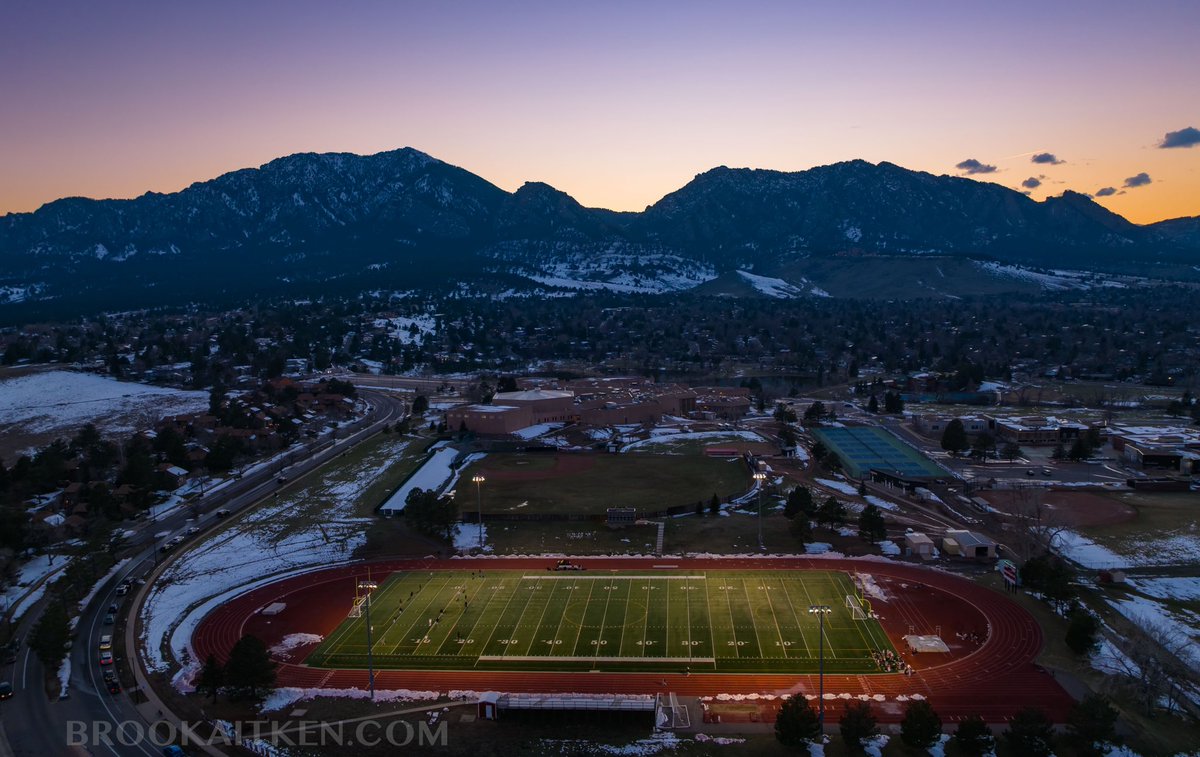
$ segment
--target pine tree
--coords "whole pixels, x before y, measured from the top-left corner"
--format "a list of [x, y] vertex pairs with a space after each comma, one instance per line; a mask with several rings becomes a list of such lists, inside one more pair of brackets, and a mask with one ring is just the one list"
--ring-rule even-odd
[[251, 635], [245, 635], [238, 640], [232, 649], [224, 670], [225, 683], [230, 687], [248, 695], [252, 698], [257, 698], [259, 691], [269, 689], [274, 686], [276, 675], [276, 665], [270, 658], [266, 644], [261, 640]]
[[709, 503], [709, 510], [712, 515], [718, 515], [721, 509], [721, 501], [718, 495], [714, 493]]
[[1003, 734], [1003, 739], [1012, 753], [1027, 757], [1049, 757], [1053, 752], [1053, 735], [1052, 724], [1044, 713], [1036, 707], [1028, 707], [1018, 712], [1010, 721], [1008, 730]]
[[947, 425], [943, 433], [941, 441], [941, 447], [955, 456], [960, 454], [970, 448], [970, 444], [962, 421], [957, 418], [953, 418]]
[[840, 734], [847, 748], [854, 754], [863, 750], [863, 741], [878, 735], [877, 722], [868, 702], [857, 702], [847, 705], [846, 711], [839, 722]]
[[71, 630], [65, 606], [61, 600], [52, 600], [47, 605], [37, 623], [30, 632], [28, 644], [46, 669], [56, 670], [65, 654], [65, 650], [71, 639]]
[[1103, 695], [1090, 694], [1074, 706], [1068, 717], [1067, 733], [1069, 741], [1081, 757], [1099, 757], [1109, 751], [1107, 747], [1118, 743], [1116, 728], [1118, 713]]
[[789, 531], [796, 540], [801, 548], [805, 545], [812, 542], [813, 535], [811, 526], [807, 516], [801, 516], [793, 519], [789, 527]]
[[1071, 613], [1068, 627], [1065, 637], [1065, 641], [1069, 648], [1077, 655], [1087, 654], [1098, 646], [1098, 635], [1100, 628], [1100, 623], [1095, 616], [1083, 609], [1076, 609]]
[[197, 680], [197, 689], [208, 693], [214, 703], [216, 701], [218, 692], [225, 682], [225, 673], [223, 667], [219, 664], [214, 655], [210, 654], [206, 660]]
[[960, 754], [964, 757], [980, 757], [994, 752], [995, 740], [991, 730], [982, 717], [977, 715], [968, 717], [960, 722], [952, 738]]
[[799, 749], [819, 740], [821, 736], [819, 719], [803, 694], [794, 694], [784, 702], [778, 714], [775, 725], [775, 734], [777, 739], [783, 746], [793, 749]]
[[784, 512], [785, 518], [792, 519], [801, 514], [810, 515], [814, 512], [812, 496], [810, 490], [802, 484], [797, 486], [789, 493]]
[[901, 724], [901, 738], [906, 745], [915, 749], [926, 749], [934, 744], [939, 740], [942, 730], [942, 721], [933, 709], [928, 700], [911, 700], [906, 707], [905, 714]]
[[874, 415], [879, 413], [880, 409], [879, 403], [876, 395], [872, 394], [869, 399], [867, 410]]
[[816, 514], [816, 519], [819, 524], [836, 526], [844, 523], [845, 519], [845, 507], [835, 496], [829, 496], [819, 508]]
[[1001, 455], [1011, 464], [1019, 457], [1022, 455], [1022, 450], [1019, 445], [1013, 442], [1008, 442], [1002, 447]]
[[887, 531], [885, 521], [881, 510], [875, 504], [867, 504], [861, 513], [858, 522], [859, 536], [865, 540], [873, 543], [881, 541], [887, 538]]

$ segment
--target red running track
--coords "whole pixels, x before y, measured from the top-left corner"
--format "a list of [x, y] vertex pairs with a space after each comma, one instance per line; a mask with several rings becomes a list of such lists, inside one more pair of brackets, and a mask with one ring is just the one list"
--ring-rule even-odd
[[[1004, 595], [954, 575], [909, 564], [868, 560], [787, 558], [596, 558], [579, 560], [591, 570], [645, 570], [661, 564], [681, 569], [744, 570], [842, 570], [868, 573], [893, 597], [887, 601], [871, 600], [883, 626], [899, 650], [905, 633], [930, 633], [939, 625], [951, 654], [907, 655], [917, 674], [825, 675], [825, 693], [885, 697], [872, 705], [881, 720], [894, 721], [902, 717], [903, 705], [897, 696], [925, 695], [946, 722], [977, 714], [992, 722], [1002, 722], [1024, 706], [1037, 706], [1061, 723], [1074, 702], [1050, 675], [1033, 663], [1042, 646], [1042, 632], [1031, 615]], [[291, 632], [327, 635], [345, 619], [353, 597], [353, 582], [369, 573], [377, 579], [399, 570], [545, 570], [549, 558], [493, 559], [393, 560], [324, 569], [286, 578], [237, 596], [202, 619], [191, 640], [198, 660], [213, 654], [222, 660], [242, 634], [253, 633], [271, 645]], [[471, 671], [383, 671], [375, 672], [377, 689], [504, 691], [508, 692], [657, 693], [671, 691], [681, 695], [817, 693], [817, 675], [696, 673], [692, 674]], [[310, 668], [291, 659], [302, 659], [315, 644], [279, 656], [278, 685], [308, 688], [367, 688], [367, 671]], [[275, 601], [288, 604], [281, 614], [268, 618], [258, 611]], [[977, 642], [964, 638], [975, 633]]]

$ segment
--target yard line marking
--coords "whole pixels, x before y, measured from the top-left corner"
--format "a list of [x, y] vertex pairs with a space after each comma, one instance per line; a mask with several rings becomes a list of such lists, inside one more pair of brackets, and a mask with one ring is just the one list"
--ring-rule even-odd
[[[510, 640], [515, 632], [521, 628], [521, 621], [525, 616], [526, 611], [527, 611], [537, 589], [535, 588], [529, 591], [529, 594], [525, 602], [512, 625], [509, 635]], [[505, 644], [505, 652], [507, 653], [508, 648], [512, 644]]]
[[[588, 583], [588, 595], [587, 600], [582, 604], [583, 611], [577, 624], [577, 634], [572, 642], [571, 649], [574, 650], [578, 645], [579, 640], [583, 633], [584, 623], [586, 619], [586, 610], [591, 601], [594, 590], [595, 583]], [[564, 621], [566, 618], [566, 610], [564, 610]], [[563, 646], [566, 647], [565, 643]]]
[[741, 579], [743, 586], [743, 594], [746, 599], [750, 614], [751, 626], [754, 632], [756, 642], [759, 652], [759, 659], [765, 658], [764, 649], [761, 642], [754, 617], [753, 604], [750, 599], [746, 579]]
[[[771, 593], [765, 585], [763, 590], [766, 595], [767, 603], [771, 611], [774, 625], [779, 639], [781, 652], [784, 658], [787, 659], [787, 646], [783, 637], [777, 616], [774, 610], [771, 598]], [[768, 580], [764, 578], [763, 580]]]
[[[438, 646], [437, 655], [444, 656], [447, 654], [442, 652], [442, 648], [450, 641], [451, 634], [457, 631], [459, 625], [469, 612], [469, 606], [470, 602], [475, 601], [476, 598], [483, 585], [481, 581], [479, 586], [470, 594], [466, 598], [468, 609], [462, 610], [442, 641]], [[455, 649], [450, 653], [452, 657], [460, 655], [462, 651], [461, 649]], [[464, 593], [468, 592], [470, 584], [466, 584], [466, 588], [463, 589]], [[468, 629], [468, 634], [466, 638], [471, 638]], [[466, 646], [457, 644], [454, 646]], [[454, 597], [450, 599], [453, 601]]]
[[740, 659], [740, 648], [738, 644], [738, 637], [735, 620], [732, 609], [732, 601], [730, 597], [728, 588], [730, 583], [729, 577], [727, 577], [721, 591], [726, 600], [727, 608], [731, 623], [730, 627], [733, 638], [733, 646], [736, 658]]
[[788, 587], [795, 582], [785, 579], [784, 588], [784, 594], [793, 615], [801, 640], [805, 647], [806, 655], [811, 658], [811, 651], [804, 636], [802, 624], [799, 616], [796, 612]]
[[[592, 656], [502, 656], [489, 655], [480, 657], [480, 661], [495, 662], [536, 662], [555, 661], [578, 662], [595, 662], [596, 658]], [[674, 662], [692, 662], [715, 663], [715, 659], [711, 657], [664, 657], [655, 659], [655, 661]], [[642, 657], [604, 657], [604, 662], [624, 662], [639, 663], [647, 661]]]
[[[805, 593], [805, 595], [810, 607], [813, 606], [812, 598], [808, 591], [807, 582], [801, 580], [801, 585]], [[829, 647], [831, 656], [836, 659], [837, 655], [835, 649], [831, 644], [824, 645]], [[818, 633], [819, 637], [818, 642], [821, 645], [819, 624], [821, 619], [817, 619], [818, 627]], [[829, 637], [827, 633], [825, 637]]]
[[537, 641], [538, 632], [547, 611], [553, 602], [554, 598], [554, 594], [557, 589], [557, 585], [552, 585], [550, 594], [536, 624], [532, 626], [530, 634], [530, 640], [529, 644], [526, 648], [526, 655], [532, 652], [533, 646]]
[[578, 587], [573, 584], [569, 588], [569, 593], [563, 605], [552, 639], [555, 643], [551, 646], [558, 646], [557, 642], [562, 631], [562, 627], [566, 617], [567, 611], [571, 604], [575, 591]]
[[601, 647], [600, 641], [603, 637], [606, 626], [608, 609], [611, 602], [612, 592], [607, 590], [605, 605], [596, 641], [596, 648], [594, 657], [599, 657], [599, 654]]
[[[420, 648], [420, 642], [414, 644], [410, 641], [404, 640], [413, 638], [410, 634], [416, 629], [417, 638], [422, 639], [429, 635], [430, 625], [423, 629], [419, 628], [418, 621], [422, 615], [427, 615], [429, 609], [436, 598], [450, 581], [453, 576], [447, 575], [440, 586], [433, 590], [431, 596], [425, 596], [421, 611], [414, 613], [414, 617], [404, 634], [392, 649], [390, 654], [395, 655], [404, 644], [413, 644], [413, 650], [407, 654], [417, 656]], [[427, 594], [425, 589], [433, 584], [432, 579], [421, 584], [420, 588], [413, 598], [415, 600]]]
[[[705, 599], [708, 621], [708, 626], [710, 638], [710, 643], [714, 659], [718, 651], [717, 650], [713, 628], [712, 609], [712, 603], [707, 591], [707, 582], [706, 584]], [[715, 666], [715, 659], [713, 665]]]
[[703, 575], [588, 575], [576, 574], [572, 575], [558, 574], [534, 574], [530, 575], [522, 575], [521, 579], [554, 580], [571, 580], [575, 581], [582, 580], [602, 581], [619, 580], [691, 580], [695, 579], [703, 580], [707, 577]]
[[[497, 617], [497, 621], [492, 623], [488, 638], [480, 649], [486, 650], [495, 634], [496, 628], [499, 623], [499, 619], [507, 612], [508, 607], [511, 603], [513, 596], [516, 595], [520, 582], [516, 580], [510, 588], [510, 593], [501, 612]], [[482, 655], [476, 658], [475, 667], [482, 657]]]

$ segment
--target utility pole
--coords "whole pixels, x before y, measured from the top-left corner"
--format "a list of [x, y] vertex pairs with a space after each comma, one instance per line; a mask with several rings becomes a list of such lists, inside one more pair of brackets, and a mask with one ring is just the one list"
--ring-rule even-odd
[[766, 474], [761, 471], [757, 471], [751, 474], [757, 485], [758, 491], [758, 542], [760, 552], [765, 550], [763, 538], [762, 519], [763, 490], [765, 486]]
[[370, 699], [375, 700], [375, 692], [373, 662], [372, 647], [372, 628], [370, 611], [371, 607], [371, 598], [373, 590], [377, 588], [377, 584], [369, 580], [361, 581], [357, 583], [358, 589], [367, 591], [365, 602], [366, 612], [367, 648], [369, 683]]
[[483, 527], [481, 503], [481, 485], [486, 480], [483, 475], [477, 474], [471, 479], [476, 486], [477, 492], [477, 508], [479, 536], [478, 541], [481, 552], [484, 546], [483, 537]]
[[813, 605], [809, 607], [809, 613], [817, 615], [819, 623], [819, 722], [821, 733], [824, 733], [825, 711], [825, 707], [823, 695], [823, 660], [824, 638], [824, 626], [825, 616], [831, 612], [831, 607], [826, 605]]

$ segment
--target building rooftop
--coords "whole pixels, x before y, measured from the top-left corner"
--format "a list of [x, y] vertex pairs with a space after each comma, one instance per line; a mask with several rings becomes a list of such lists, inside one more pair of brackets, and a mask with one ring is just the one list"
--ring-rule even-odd
[[500, 401], [535, 401], [539, 400], [573, 398], [575, 393], [568, 391], [540, 389], [532, 389], [520, 391], [497, 393], [493, 396], [493, 402]]

